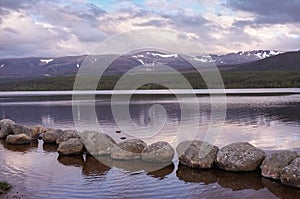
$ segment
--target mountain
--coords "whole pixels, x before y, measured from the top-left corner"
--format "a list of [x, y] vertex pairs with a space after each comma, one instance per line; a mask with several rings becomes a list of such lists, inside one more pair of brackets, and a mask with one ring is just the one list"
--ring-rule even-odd
[[292, 52], [288, 52], [277, 55], [256, 61], [248, 63], [233, 65], [219, 66], [219, 69], [223, 70], [236, 71], [300, 71], [300, 51], [296, 51]]
[[212, 54], [203, 56], [197, 56], [193, 59], [203, 62], [205, 62], [214, 63], [219, 66], [222, 65], [233, 65], [247, 63], [263, 59], [283, 53], [283, 52], [271, 50], [253, 50], [251, 51], [242, 51], [235, 53], [230, 53], [223, 55], [216, 55]]
[[[225, 70], [273, 70], [272, 66], [280, 70], [295, 69], [299, 69], [299, 52], [282, 53], [278, 51], [264, 50], [255, 50], [251, 51], [246, 51], [221, 55], [192, 56], [188, 56], [184, 58], [178, 54], [169, 54], [156, 51], [145, 51], [122, 55], [116, 58], [109, 66], [105, 73], [109, 75], [119, 75], [124, 73], [137, 66], [143, 66], [138, 68], [139, 72], [148, 71], [156, 71], [165, 70], [157, 66], [165, 65], [169, 66], [179, 71], [189, 71], [193, 69], [192, 65], [188, 62], [197, 62], [201, 65], [205, 66], [214, 64], [218, 65], [220, 69]], [[99, 56], [101, 55], [89, 56], [83, 55], [81, 56], [73, 56], [52, 58], [50, 57], [34, 57], [22, 58], [0, 59], [0, 75], [1, 81], [7, 81], [15, 78], [20, 79], [25, 79], [47, 77], [52, 77], [70, 75], [76, 74], [84, 61], [96, 67], [103, 66], [109, 56], [115, 56], [111, 55]], [[93, 72], [95, 68], [91, 68], [89, 72]]]

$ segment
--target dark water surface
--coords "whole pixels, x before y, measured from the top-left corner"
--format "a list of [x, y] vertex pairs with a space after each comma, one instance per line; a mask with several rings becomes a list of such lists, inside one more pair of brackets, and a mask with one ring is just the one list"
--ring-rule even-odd
[[[41, 141], [34, 142], [29, 146], [8, 146], [3, 139], [0, 143], [0, 165], [1, 179], [9, 182], [15, 187], [8, 194], [0, 196], [0, 198], [11, 198], [18, 191], [23, 198], [156, 198], [294, 198], [300, 198], [300, 190], [295, 189], [284, 186], [277, 182], [261, 178], [258, 171], [240, 174], [221, 171], [217, 169], [205, 170], [195, 170], [182, 166], [175, 159], [174, 164], [159, 170], [150, 172], [144, 171], [138, 166], [144, 164], [140, 161], [133, 162], [136, 167], [129, 167], [116, 160], [111, 168], [101, 163], [91, 156], [69, 157], [58, 157], [56, 146], [46, 145]], [[290, 149], [300, 151], [300, 95], [265, 96], [227, 96], [227, 114], [222, 133], [215, 144], [221, 147], [232, 142], [247, 141], [256, 146], [269, 151], [273, 150]], [[66, 97], [6, 97], [0, 98], [0, 118], [9, 118], [22, 125], [41, 125], [47, 127], [67, 129], [74, 129], [72, 110], [72, 101]], [[141, 126], [151, 125], [149, 113], [150, 107], [155, 104], [160, 104], [165, 107], [167, 118], [163, 114], [155, 113], [154, 117], [159, 120], [166, 120], [166, 124], [161, 133], [148, 140], [148, 144], [157, 140], [165, 140], [172, 144], [176, 143], [176, 130], [181, 124], [181, 113], [179, 104], [174, 97], [157, 96], [142, 96], [132, 99], [130, 107], [130, 113], [134, 121]], [[98, 118], [104, 131], [112, 134], [115, 140], [119, 142], [121, 137], [131, 137], [123, 132], [119, 134], [114, 133], [118, 128], [114, 121], [110, 108], [110, 101], [108, 97], [102, 96], [96, 100], [96, 110]], [[197, 136], [200, 140], [206, 133], [211, 114], [210, 107], [210, 97], [200, 96], [200, 123]], [[187, 133], [194, 128], [187, 120], [182, 127]], [[190, 100], [190, 108], [194, 109], [196, 103]], [[120, 106], [126, 105], [120, 101]], [[91, 124], [86, 124], [87, 129]]]

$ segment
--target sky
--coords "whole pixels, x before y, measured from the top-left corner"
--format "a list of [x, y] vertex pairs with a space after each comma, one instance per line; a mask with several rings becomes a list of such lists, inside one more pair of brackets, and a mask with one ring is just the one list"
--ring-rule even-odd
[[134, 30], [141, 30], [147, 28], [160, 28], [175, 31], [198, 43], [210, 54], [222, 54], [241, 51], [264, 49], [284, 51], [300, 50], [300, 0], [294, 0], [279, 1], [275, 0], [155, 0], [48, 0], [0, 0], [0, 58], [37, 56], [52, 57], [88, 54], [104, 40], [121, 33]]

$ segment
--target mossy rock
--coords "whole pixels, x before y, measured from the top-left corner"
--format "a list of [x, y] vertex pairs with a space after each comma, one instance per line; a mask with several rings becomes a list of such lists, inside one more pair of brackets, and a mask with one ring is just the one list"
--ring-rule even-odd
[[3, 193], [11, 188], [11, 185], [9, 183], [0, 181], [0, 194], [4, 194]]

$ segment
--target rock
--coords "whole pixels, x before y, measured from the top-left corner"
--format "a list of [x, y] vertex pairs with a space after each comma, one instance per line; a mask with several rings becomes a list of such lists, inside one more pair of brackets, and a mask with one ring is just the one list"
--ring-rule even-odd
[[299, 158], [295, 158], [288, 166], [284, 167], [283, 171], [281, 174], [280, 179], [282, 183], [288, 186], [299, 188], [300, 188], [300, 158], [298, 157]]
[[68, 140], [72, 138], [80, 138], [78, 132], [79, 131], [73, 130], [64, 130], [58, 137], [56, 141], [56, 144], [60, 144], [60, 143]]
[[32, 130], [31, 132], [31, 136], [30, 136], [32, 140], [36, 140], [40, 138], [41, 135], [47, 131], [47, 129], [41, 126], [34, 126], [29, 128], [33, 129]]
[[221, 148], [217, 154], [217, 162], [216, 160], [217, 166], [221, 169], [223, 169], [229, 171], [252, 171], [256, 169], [261, 163], [264, 160], [265, 156], [265, 152], [260, 149], [257, 148], [247, 142], [240, 142], [238, 143], [234, 143]]
[[287, 151], [283, 150], [285, 151], [278, 151], [271, 154], [266, 157], [262, 163], [261, 168], [261, 170], [262, 176], [274, 179], [279, 180], [284, 167], [288, 166], [292, 161], [294, 159], [297, 157], [297, 152], [293, 151]]
[[11, 126], [11, 130], [14, 135], [23, 134], [25, 134], [29, 136], [30, 138], [32, 134], [32, 129], [26, 126], [16, 124], [12, 124]]
[[9, 119], [3, 119], [1, 120], [0, 121], [0, 139], [4, 139], [10, 134], [12, 134], [11, 127], [11, 125], [15, 124], [15, 122]]
[[62, 132], [62, 130], [60, 129], [50, 129], [44, 133], [43, 134], [43, 138], [42, 138], [45, 143], [56, 143], [56, 141], [58, 137]]
[[163, 162], [172, 162], [175, 152], [171, 145], [168, 143], [163, 141], [159, 141], [148, 146], [142, 151], [142, 158], [144, 161]]
[[147, 145], [146, 144], [144, 141], [137, 139], [130, 139], [132, 140], [127, 140], [120, 143], [114, 147], [111, 153], [111, 158], [116, 159], [125, 160], [140, 159], [141, 157], [141, 153]]
[[184, 141], [179, 144], [176, 149], [177, 153], [178, 154], [180, 163], [189, 167], [194, 168], [207, 169], [213, 167], [217, 156], [217, 152], [219, 151], [219, 148], [206, 142], [194, 140], [195, 141]]
[[9, 144], [21, 145], [24, 144], [29, 144], [31, 143], [31, 139], [28, 135], [24, 134], [20, 134], [16, 135], [8, 135], [6, 139], [6, 143]]
[[78, 155], [82, 154], [84, 149], [83, 145], [80, 140], [79, 138], [71, 138], [66, 141], [61, 142], [58, 147], [57, 152], [61, 155]]
[[89, 154], [94, 155], [110, 155], [111, 153], [112, 148], [116, 145], [116, 142], [109, 136], [105, 134], [98, 132], [94, 131], [90, 131], [86, 130], [88, 131], [83, 131], [80, 135], [80, 139], [84, 145], [87, 150]]
[[15, 122], [9, 119], [4, 119], [0, 120], [0, 128], [2, 125], [9, 124], [15, 124]]

